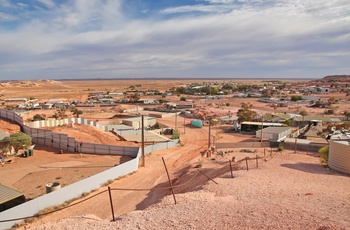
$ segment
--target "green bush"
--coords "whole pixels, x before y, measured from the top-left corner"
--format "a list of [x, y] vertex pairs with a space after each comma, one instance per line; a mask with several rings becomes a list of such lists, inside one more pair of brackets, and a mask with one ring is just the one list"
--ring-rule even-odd
[[318, 152], [320, 153], [320, 159], [321, 163], [323, 163], [327, 164], [329, 155], [329, 146], [325, 146], [325, 147], [320, 148]]
[[281, 152], [285, 150], [283, 146], [279, 146], [278, 148], [278, 152], [279, 151]]
[[174, 130], [173, 132], [172, 139], [179, 139], [180, 137], [180, 136], [179, 132]]

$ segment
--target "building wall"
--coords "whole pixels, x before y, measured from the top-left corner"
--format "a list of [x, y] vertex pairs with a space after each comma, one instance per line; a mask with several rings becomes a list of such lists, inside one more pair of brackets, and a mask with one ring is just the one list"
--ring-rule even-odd
[[348, 174], [350, 174], [350, 147], [349, 142], [350, 140], [346, 141], [331, 141], [330, 144], [329, 154], [328, 165], [330, 168], [336, 171]]

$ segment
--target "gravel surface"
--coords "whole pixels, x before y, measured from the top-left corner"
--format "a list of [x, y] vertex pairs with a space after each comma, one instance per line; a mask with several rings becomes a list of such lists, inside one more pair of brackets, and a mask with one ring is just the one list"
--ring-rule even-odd
[[78, 216], [43, 224], [32, 228], [27, 225], [27, 229], [158, 229], [321, 229], [350, 229], [350, 177], [331, 171], [320, 165], [318, 157], [305, 154], [295, 154], [286, 152], [278, 153], [271, 159], [262, 162], [259, 166], [248, 171], [244, 170], [235, 171], [233, 179], [229, 172], [215, 179], [218, 185], [211, 181], [202, 186], [196, 188], [195, 191], [182, 194], [176, 194], [177, 204], [175, 205], [172, 196], [167, 196], [158, 203], [153, 205], [142, 211], [133, 211], [117, 217], [116, 222], [106, 221], [92, 215]]

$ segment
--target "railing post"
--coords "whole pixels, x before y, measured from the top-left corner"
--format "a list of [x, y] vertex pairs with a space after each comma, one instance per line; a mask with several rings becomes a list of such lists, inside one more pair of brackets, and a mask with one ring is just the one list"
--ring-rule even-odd
[[110, 186], [108, 186], [108, 189], [110, 202], [112, 214], [112, 220], [115, 221], [115, 218], [113, 204], [112, 199]]
[[248, 157], [245, 158], [246, 162], [246, 166], [247, 172], [249, 170], [248, 165]]

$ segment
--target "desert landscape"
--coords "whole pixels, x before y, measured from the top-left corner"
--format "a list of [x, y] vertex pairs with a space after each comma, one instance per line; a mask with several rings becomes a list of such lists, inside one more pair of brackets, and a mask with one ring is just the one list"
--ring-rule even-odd
[[[145, 157], [146, 166], [140, 168], [134, 173], [113, 181], [100, 188], [73, 201], [72, 206], [38, 218], [30, 218], [16, 227], [20, 229], [209, 229], [350, 229], [350, 205], [348, 201], [350, 197], [350, 179], [348, 175], [335, 172], [320, 163], [319, 152], [286, 150], [280, 151], [276, 148], [256, 148], [254, 153], [242, 152], [240, 148], [226, 149], [226, 155], [215, 152], [209, 157], [205, 154], [208, 149], [208, 126], [204, 126], [200, 129], [191, 125], [192, 117], [179, 117], [179, 122], [172, 117], [157, 118], [158, 123], [177, 129], [180, 134], [180, 145], [174, 148], [156, 151]], [[24, 191], [26, 199], [31, 200], [45, 193], [45, 183], [58, 181], [64, 186], [128, 161], [127, 157], [105, 155], [101, 156], [72, 152], [59, 153], [59, 149], [36, 144], [32, 158], [19, 158], [13, 163], [0, 167], [1, 175], [12, 175], [0, 177], [0, 183]], [[38, 103], [46, 103], [52, 99], [59, 99], [65, 102], [75, 101], [86, 102], [91, 92], [124, 92], [137, 85], [137, 91], [157, 90], [163, 92], [178, 87], [184, 87], [188, 84], [201, 84], [210, 80], [185, 80], [150, 80], [124, 81], [120, 80], [86, 81], [24, 81], [20, 83], [5, 83], [1, 85], [1, 99], [21, 97], [38, 99]], [[177, 104], [185, 103], [193, 105], [191, 113], [199, 117], [218, 117], [236, 113], [241, 107], [241, 102], [250, 103], [258, 114], [273, 113], [297, 113], [304, 109], [313, 115], [323, 115], [327, 108], [317, 107], [310, 107], [306, 104], [292, 104], [286, 107], [278, 107], [262, 102], [258, 98], [221, 95], [219, 99], [210, 100], [204, 95], [187, 95], [174, 93], [165, 97], [167, 101]], [[81, 141], [122, 146], [141, 146], [140, 143], [128, 142], [109, 132], [104, 132], [91, 126], [77, 124], [46, 128], [58, 133], [62, 133]], [[119, 124], [126, 114], [119, 112], [122, 103], [118, 105], [103, 106], [99, 104], [92, 106], [78, 107], [82, 112], [80, 117], [93, 120], [105, 124]], [[219, 124], [211, 127], [211, 137], [215, 137], [217, 142], [237, 142], [252, 141], [259, 142], [255, 135], [230, 132], [225, 131], [233, 128], [233, 124]], [[325, 102], [333, 97], [339, 100], [333, 105], [338, 107], [333, 116], [344, 117], [343, 112], [350, 108], [346, 93], [335, 89], [329, 93], [317, 95]], [[47, 119], [55, 114], [56, 109], [32, 109], [21, 112], [21, 116], [28, 122], [37, 114]], [[112, 218], [108, 196], [106, 194], [93, 198], [96, 194], [106, 190], [108, 186], [117, 190], [112, 191], [116, 221], [110, 222]], [[0, 129], [9, 133], [16, 133], [21, 129], [18, 125], [8, 120], [1, 120]], [[169, 187], [167, 176], [162, 161], [162, 157], [166, 163], [174, 186], [180, 186], [174, 190], [178, 203], [174, 204], [170, 189], [159, 189]], [[160, 95], [145, 95], [140, 97], [158, 99], [165, 98]], [[138, 109], [137, 114], [148, 115], [153, 112]], [[233, 161], [233, 178], [231, 178], [229, 160]], [[256, 84], [256, 81], [241, 81], [237, 84]], [[245, 158], [249, 156], [249, 171], [246, 170]], [[307, 84], [307, 80], [300, 82], [291, 82], [291, 84]], [[126, 103], [124, 107], [134, 107], [133, 103]], [[2, 106], [6, 108], [10, 103], [4, 102]], [[67, 110], [67, 116], [75, 116]], [[267, 83], [262, 81], [258, 83], [263, 86]], [[116, 188], [136, 190], [118, 190]], [[134, 111], [130, 116], [136, 116]]]

